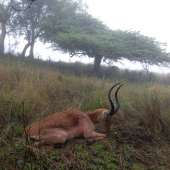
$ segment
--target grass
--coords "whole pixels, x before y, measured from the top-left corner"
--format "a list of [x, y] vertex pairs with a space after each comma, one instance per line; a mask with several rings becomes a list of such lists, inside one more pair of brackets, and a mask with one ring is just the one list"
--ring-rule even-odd
[[[29, 60], [16, 58], [12, 58], [0, 59], [0, 168], [3, 169], [132, 169], [136, 170], [141, 169], [170, 169], [170, 99], [170, 89], [168, 85], [169, 79], [167, 74], [161, 78], [160, 75], [154, 79], [160, 81], [148, 81], [144, 83], [131, 82], [127, 79], [121, 77], [109, 78], [106, 76], [103, 78], [92, 77], [76, 70], [77, 74], [68, 70], [73, 67], [69, 65], [64, 65], [69, 69], [65, 69], [62, 64], [58, 66], [49, 61]], [[118, 112], [112, 121], [111, 130], [106, 139], [87, 146], [85, 139], [75, 139], [68, 141], [58, 149], [35, 151], [30, 148], [26, 148], [21, 144], [22, 135], [26, 126], [42, 119], [56, 112], [67, 110], [72, 108], [79, 109], [84, 112], [88, 112], [100, 108], [111, 109], [107, 98], [107, 94], [110, 87], [117, 82], [123, 82], [124, 84], [119, 93], [119, 98], [121, 106]], [[96, 131], [100, 130], [97, 124]], [[85, 69], [86, 65], [81, 67]], [[80, 69], [78, 67], [73, 69]]]

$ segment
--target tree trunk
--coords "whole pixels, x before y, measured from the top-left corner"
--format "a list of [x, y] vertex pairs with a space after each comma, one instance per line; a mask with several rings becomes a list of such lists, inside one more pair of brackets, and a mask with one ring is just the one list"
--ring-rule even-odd
[[34, 57], [34, 49], [35, 39], [36, 39], [34, 35], [35, 34], [35, 30], [33, 25], [31, 31], [32, 32], [31, 39], [31, 44], [30, 51], [29, 58], [33, 59]]
[[97, 75], [101, 74], [100, 73], [100, 67], [101, 61], [103, 57], [99, 55], [97, 56], [95, 56], [94, 61], [94, 65], [93, 72]]
[[6, 33], [6, 26], [4, 22], [1, 22], [1, 29], [0, 42], [0, 56], [4, 56], [4, 44]]
[[24, 48], [21, 55], [22, 57], [26, 57], [25, 56], [26, 51], [31, 44], [32, 43], [27, 43]]
[[34, 57], [34, 53], [33, 53], [35, 41], [36, 40], [32, 39], [30, 50], [30, 52], [29, 57], [33, 59]]

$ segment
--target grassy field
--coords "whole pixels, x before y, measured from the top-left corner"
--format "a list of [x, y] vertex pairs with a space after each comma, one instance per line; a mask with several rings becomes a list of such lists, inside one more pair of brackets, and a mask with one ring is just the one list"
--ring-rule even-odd
[[[170, 80], [169, 75], [155, 75], [153, 74], [147, 75], [143, 73], [133, 72], [126, 70], [120, 70], [119, 74], [109, 77], [108, 75], [107, 68], [103, 68], [107, 74], [103, 76], [95, 77], [90, 75], [90, 71], [93, 66], [78, 64], [54, 63], [50, 61], [32, 60], [22, 59], [14, 57], [0, 58], [0, 168], [3, 169], [60, 169], [98, 169], [102, 170], [107, 169], [132, 169], [136, 170], [151, 169], [170, 169]], [[98, 108], [103, 108], [110, 109], [110, 105], [107, 98], [108, 91], [112, 85], [119, 82], [125, 83], [118, 93], [121, 106], [118, 112], [114, 117], [112, 121], [111, 130], [106, 139], [89, 145], [86, 144], [86, 140], [82, 138], [68, 141], [58, 149], [34, 151], [32, 149], [24, 147], [21, 142], [23, 132], [25, 127], [54, 113], [74, 108], [86, 112], [92, 111]], [[98, 124], [95, 131], [99, 131]]]

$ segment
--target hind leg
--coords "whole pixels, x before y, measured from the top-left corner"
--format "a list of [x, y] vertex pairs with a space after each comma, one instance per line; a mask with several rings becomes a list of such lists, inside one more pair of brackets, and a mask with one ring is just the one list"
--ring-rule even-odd
[[38, 148], [38, 149], [42, 148], [46, 148], [53, 147], [54, 148], [56, 144], [61, 144], [65, 143], [65, 142], [67, 138], [68, 134], [65, 130], [51, 129], [46, 129], [42, 131], [40, 135], [41, 140], [40, 140], [36, 142], [31, 146], [34, 148]]

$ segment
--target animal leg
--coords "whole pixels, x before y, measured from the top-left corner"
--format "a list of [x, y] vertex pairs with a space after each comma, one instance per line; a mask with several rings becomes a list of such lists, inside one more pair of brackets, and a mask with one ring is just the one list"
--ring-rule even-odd
[[41, 140], [36, 142], [31, 146], [34, 148], [38, 148], [38, 149], [42, 148], [46, 148], [53, 147], [54, 148], [56, 144], [61, 144], [65, 143], [65, 142], [67, 138], [68, 134], [65, 130], [53, 129], [47, 129], [43, 130], [43, 131], [41, 135]]
[[92, 138], [87, 140], [87, 145], [89, 145], [96, 141], [102, 140], [104, 138], [102, 137], [98, 137], [96, 138]]
[[91, 144], [92, 142], [104, 139], [106, 136], [105, 134], [98, 133], [94, 131], [91, 132], [93, 133], [90, 133], [83, 137], [88, 138], [92, 138], [87, 140], [87, 144]]
[[85, 135], [84, 136], [85, 138], [94, 137], [94, 138], [101, 137], [105, 138], [107, 136], [104, 134], [93, 131], [92, 132]]

